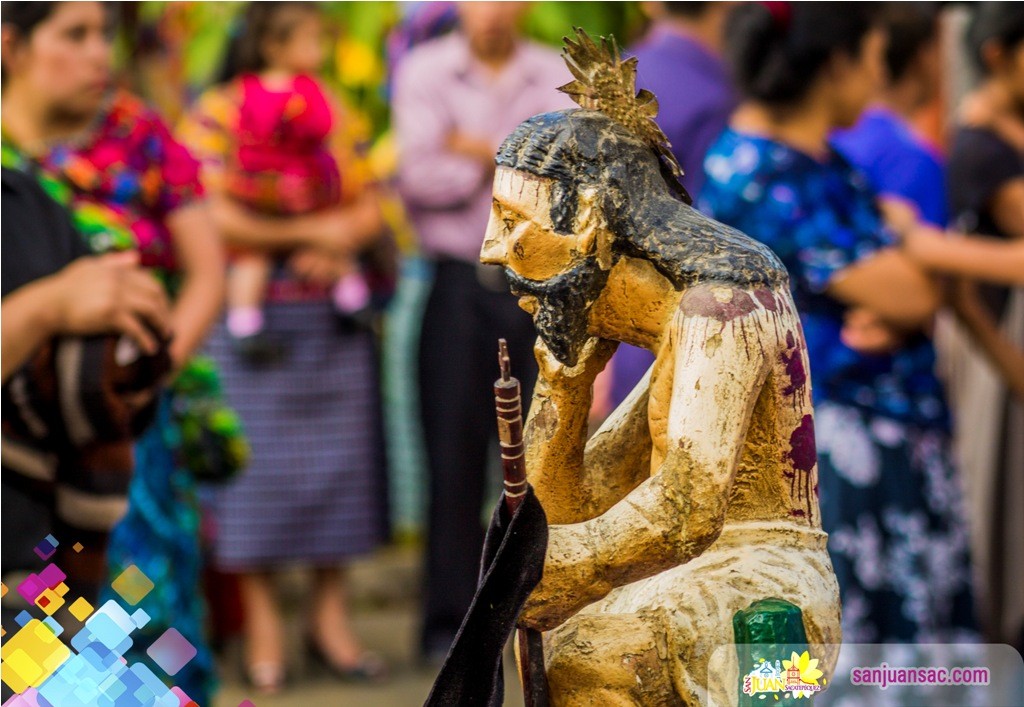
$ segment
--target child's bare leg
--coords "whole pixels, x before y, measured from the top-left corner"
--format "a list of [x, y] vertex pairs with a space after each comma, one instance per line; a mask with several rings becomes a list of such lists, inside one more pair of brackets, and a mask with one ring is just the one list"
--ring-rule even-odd
[[272, 263], [270, 257], [257, 253], [247, 253], [238, 257], [233, 263], [228, 276], [227, 289], [227, 325], [230, 335], [241, 338], [254, 335], [261, 331], [264, 323], [263, 308], [264, 298], [271, 274]]

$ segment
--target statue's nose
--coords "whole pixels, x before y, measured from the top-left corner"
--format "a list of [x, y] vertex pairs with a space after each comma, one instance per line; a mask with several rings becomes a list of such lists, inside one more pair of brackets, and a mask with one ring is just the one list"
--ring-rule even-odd
[[481, 262], [488, 264], [493, 264], [504, 265], [506, 262], [506, 249], [504, 240], [501, 234], [502, 229], [500, 220], [492, 213], [485, 232], [480, 258]]

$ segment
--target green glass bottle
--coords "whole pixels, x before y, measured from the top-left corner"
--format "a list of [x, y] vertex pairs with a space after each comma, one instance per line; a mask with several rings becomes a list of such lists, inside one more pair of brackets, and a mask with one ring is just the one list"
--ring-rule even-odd
[[754, 602], [746, 609], [738, 611], [733, 617], [734, 639], [736, 645], [739, 669], [738, 707], [754, 707], [758, 705], [808, 705], [809, 701], [795, 699], [786, 688], [788, 671], [782, 664], [782, 660], [790, 660], [793, 654], [801, 655], [808, 647], [801, 609], [793, 603], [778, 598], [769, 598]]

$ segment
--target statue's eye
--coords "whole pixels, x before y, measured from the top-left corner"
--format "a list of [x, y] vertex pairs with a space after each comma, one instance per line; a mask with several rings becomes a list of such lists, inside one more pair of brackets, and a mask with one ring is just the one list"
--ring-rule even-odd
[[503, 218], [503, 222], [507, 231], [510, 233], [513, 231], [516, 225], [516, 220], [511, 217], [507, 216]]

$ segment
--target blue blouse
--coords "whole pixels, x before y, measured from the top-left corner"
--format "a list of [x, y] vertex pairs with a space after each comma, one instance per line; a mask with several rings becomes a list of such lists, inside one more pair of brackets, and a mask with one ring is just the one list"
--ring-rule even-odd
[[942, 388], [934, 373], [935, 357], [931, 341], [917, 335], [892, 354], [862, 354], [846, 346], [839, 338], [847, 306], [825, 293], [833, 274], [895, 243], [883, 224], [865, 177], [834, 151], [824, 163], [778, 142], [726, 129], [705, 158], [706, 182], [698, 203], [702, 211], [742, 231], [772, 248], [787, 268], [808, 347], [815, 403], [829, 401], [860, 408], [866, 412], [927, 427], [946, 427], [949, 421]]

